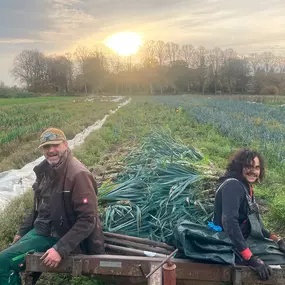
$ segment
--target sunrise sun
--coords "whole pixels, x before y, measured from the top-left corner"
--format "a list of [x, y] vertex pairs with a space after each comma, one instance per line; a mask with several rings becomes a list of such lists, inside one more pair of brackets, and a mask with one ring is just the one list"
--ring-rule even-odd
[[122, 32], [113, 35], [109, 37], [105, 40], [105, 44], [120, 55], [125, 56], [129, 56], [137, 53], [138, 50], [142, 43], [142, 38], [139, 34], [131, 32]]

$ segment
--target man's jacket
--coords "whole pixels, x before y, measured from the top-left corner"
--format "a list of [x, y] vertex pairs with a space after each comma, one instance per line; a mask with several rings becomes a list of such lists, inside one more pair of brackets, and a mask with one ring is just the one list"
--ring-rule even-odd
[[26, 219], [19, 232], [20, 237], [24, 235], [32, 229], [37, 216], [37, 211], [40, 201], [40, 194], [43, 187], [42, 183], [44, 176], [49, 176], [52, 181], [50, 182], [52, 190], [50, 200], [51, 201], [50, 210], [51, 225], [57, 234], [59, 239], [54, 247], [64, 259], [71, 253], [98, 254], [104, 253], [104, 238], [100, 219], [98, 214], [97, 191], [96, 183], [93, 177], [83, 164], [73, 157], [69, 149], [68, 149], [62, 162], [58, 167], [51, 167], [47, 161], [45, 160], [33, 169], [37, 178], [33, 186], [34, 194], [34, 208], [32, 212]]

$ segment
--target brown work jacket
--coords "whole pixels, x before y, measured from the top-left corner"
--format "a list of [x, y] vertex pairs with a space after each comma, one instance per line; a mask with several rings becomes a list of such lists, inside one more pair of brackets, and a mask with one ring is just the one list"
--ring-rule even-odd
[[24, 235], [33, 228], [34, 222], [37, 216], [37, 211], [40, 201], [41, 181], [45, 175], [49, 175], [51, 179], [51, 185], [52, 189], [51, 194], [51, 223], [57, 234], [59, 239], [54, 247], [64, 259], [71, 253], [96, 254], [100, 254], [104, 253], [104, 237], [98, 212], [97, 191], [96, 183], [93, 177], [83, 164], [73, 157], [70, 150], [68, 149], [63, 160], [58, 167], [50, 167], [49, 163], [45, 160], [33, 169], [36, 174], [36, 181], [33, 186], [34, 194], [34, 207], [32, 212], [26, 219], [19, 232], [20, 237]]

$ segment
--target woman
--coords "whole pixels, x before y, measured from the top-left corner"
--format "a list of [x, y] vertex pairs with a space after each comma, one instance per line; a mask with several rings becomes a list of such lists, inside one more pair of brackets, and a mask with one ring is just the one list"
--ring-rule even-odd
[[265, 229], [264, 228], [258, 212], [258, 207], [255, 201], [253, 188], [254, 184], [259, 183], [264, 179], [265, 174], [264, 159], [258, 152], [248, 149], [242, 149], [232, 158], [227, 167], [227, 170], [224, 176], [219, 179], [221, 183], [216, 193], [215, 201], [214, 220], [214, 224], [220, 226], [228, 235], [237, 252], [241, 255], [246, 264], [259, 273], [262, 280], [267, 280], [271, 272], [270, 267], [264, 263], [261, 259], [253, 255], [247, 244], [246, 240], [252, 232], [252, 222], [250, 217], [255, 216], [260, 226], [261, 234], [266, 238], [272, 239], [278, 244], [281, 251], [285, 252], [285, 242]]

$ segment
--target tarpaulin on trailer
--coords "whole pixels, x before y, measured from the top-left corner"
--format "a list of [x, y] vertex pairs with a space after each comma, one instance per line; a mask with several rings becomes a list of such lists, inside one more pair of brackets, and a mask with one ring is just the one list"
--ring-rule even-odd
[[[235, 250], [226, 232], [217, 232], [210, 228], [209, 227], [193, 223], [183, 219], [177, 226], [174, 231], [174, 243], [187, 258], [190, 258], [198, 261], [210, 263], [233, 264], [239, 263], [243, 260]], [[285, 254], [279, 250], [278, 245], [273, 241], [264, 237], [261, 232], [259, 221], [255, 216], [251, 215], [250, 220], [252, 229], [250, 235], [247, 240], [248, 245], [253, 254], [260, 257], [265, 262], [270, 265], [278, 265], [285, 264]]]

